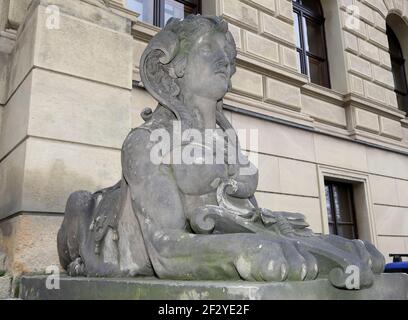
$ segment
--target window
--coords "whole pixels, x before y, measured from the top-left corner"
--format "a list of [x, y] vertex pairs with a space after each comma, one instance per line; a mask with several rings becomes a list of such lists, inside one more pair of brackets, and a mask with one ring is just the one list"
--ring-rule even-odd
[[354, 208], [352, 184], [350, 184], [332, 181], [325, 181], [326, 202], [330, 233], [350, 239], [357, 239], [358, 235]]
[[322, 86], [330, 88], [330, 81], [324, 25], [325, 20], [323, 15], [323, 11], [319, 0], [293, 0], [294, 14], [295, 33], [298, 61], [302, 73], [308, 75], [311, 82]]
[[402, 49], [399, 41], [396, 35], [390, 26], [387, 23], [387, 32], [389, 47], [389, 51], [391, 60], [393, 77], [394, 77], [394, 82], [395, 92], [397, 96], [398, 106], [402, 111], [408, 112], [408, 90], [406, 74], [405, 69], [405, 61]]
[[201, 12], [201, 0], [126, 0], [126, 4], [129, 9], [134, 11], [140, 14], [139, 19], [144, 22], [156, 25], [156, 26], [163, 27], [170, 18], [174, 17], [182, 19], [183, 18], [190, 14], [196, 14]]

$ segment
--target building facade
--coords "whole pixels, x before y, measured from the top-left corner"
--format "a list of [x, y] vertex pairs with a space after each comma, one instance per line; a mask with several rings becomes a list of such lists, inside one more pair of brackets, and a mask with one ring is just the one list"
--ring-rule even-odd
[[56, 234], [61, 223], [67, 197], [75, 190], [95, 190], [115, 184], [121, 177], [120, 150], [127, 133], [142, 122], [140, 112], [147, 107], [155, 108], [156, 103], [143, 87], [138, 70], [140, 57], [147, 43], [171, 16], [182, 17], [191, 13], [222, 16], [228, 21], [238, 49], [237, 70], [232, 82], [232, 89], [224, 101], [224, 109], [235, 129], [257, 130], [258, 143], [248, 145], [247, 151], [257, 159], [260, 175], [257, 198], [260, 205], [274, 210], [304, 212], [314, 232], [339, 234], [351, 238], [356, 237], [373, 242], [387, 258], [389, 253], [408, 253], [408, 137], [406, 64], [404, 58], [408, 56], [408, 0], [203, 0], [199, 1], [147, 0], [0, 0], [0, 250], [6, 254], [5, 267], [12, 276], [27, 272], [44, 272], [47, 266], [59, 265], [56, 247]]

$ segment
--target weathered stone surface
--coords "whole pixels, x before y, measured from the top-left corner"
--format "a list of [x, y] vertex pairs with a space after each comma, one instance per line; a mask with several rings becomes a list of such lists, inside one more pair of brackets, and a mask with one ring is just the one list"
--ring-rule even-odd
[[407, 208], [381, 205], [374, 205], [374, 209], [375, 217], [377, 224], [377, 234], [385, 236], [408, 236], [408, 219]]
[[366, 96], [371, 99], [380, 102], [384, 104], [387, 104], [387, 89], [383, 87], [373, 83], [364, 80], [364, 87]]
[[381, 236], [381, 235], [377, 237], [378, 247], [384, 254], [387, 261], [388, 262], [392, 262], [393, 258], [388, 256], [390, 255], [389, 254], [405, 252], [408, 252], [408, 237], [398, 236]]
[[24, 168], [25, 164], [26, 142], [22, 142], [16, 149], [0, 162], [0, 220], [11, 214], [18, 212], [21, 207], [23, 192]]
[[351, 168], [356, 170], [367, 171], [367, 159], [366, 150], [364, 146], [350, 143], [346, 141], [322, 135], [316, 135], [315, 138], [316, 155], [318, 163], [326, 164], [339, 167], [347, 168]]
[[313, 281], [276, 283], [267, 284], [263, 283], [239, 282], [224, 282], [174, 281], [168, 281], [152, 279], [122, 279], [68, 278], [61, 278], [59, 290], [49, 290], [45, 288], [46, 276], [23, 277], [21, 281], [20, 297], [27, 300], [46, 299], [54, 300], [61, 299], [95, 299], [102, 300], [106, 299], [121, 300], [149, 300], [153, 299], [164, 300], [295, 300], [398, 300], [408, 300], [408, 274], [384, 274], [376, 276], [373, 287], [357, 291], [342, 290], [332, 287], [328, 280], [322, 279]]
[[28, 127], [28, 134], [33, 136], [49, 138], [59, 140], [120, 149], [124, 139], [131, 128], [130, 123], [131, 90], [119, 88], [100, 83], [39, 69], [33, 70], [29, 112]]
[[263, 84], [262, 75], [256, 73], [243, 68], [237, 68], [237, 71], [232, 80], [232, 90], [247, 95], [256, 97], [261, 98], [263, 97]]
[[261, 12], [262, 25], [261, 23], [262, 29], [262, 33], [265, 35], [286, 43], [290, 45], [294, 45], [295, 41], [295, 34], [293, 25], [291, 23], [285, 22], [279, 19]]
[[266, 100], [271, 102], [276, 103], [295, 109], [300, 109], [301, 99], [300, 88], [296, 87], [292, 85], [286, 84], [278, 80], [270, 78], [267, 78], [266, 85]]
[[257, 35], [251, 32], [246, 32], [247, 51], [259, 57], [275, 62], [279, 62], [279, 51], [278, 44], [271, 40]]
[[370, 131], [379, 132], [380, 128], [379, 127], [379, 118], [377, 114], [361, 109], [355, 107], [355, 112], [356, 124], [357, 128], [360, 128], [365, 129]]
[[[366, 158], [367, 159], [368, 171], [372, 173], [379, 174], [386, 176], [393, 177], [401, 179], [408, 179], [408, 161], [406, 160], [406, 156], [382, 150], [375, 148], [366, 148], [367, 153]], [[392, 165], [383, 165], [387, 163], [392, 163]]]
[[38, 19], [36, 39], [37, 39], [34, 64], [48, 69], [72, 75], [113, 85], [124, 88], [131, 89], [132, 77], [133, 40], [129, 35], [111, 30], [80, 20], [68, 15], [61, 14], [60, 29], [57, 30], [45, 28], [47, 18], [46, 9], [40, 6], [38, 9]]
[[401, 123], [398, 121], [393, 120], [385, 117], [380, 117], [380, 122], [381, 134], [387, 136], [398, 139], [402, 139], [402, 132]]
[[236, 26], [232, 24], [229, 25], [229, 30], [234, 38], [236, 45], [237, 49], [242, 49], [241, 29], [241, 28]]
[[4, 107], [2, 116], [3, 120], [0, 133], [0, 158], [4, 157], [9, 152], [14, 148], [27, 136], [29, 121], [29, 115], [30, 99], [32, 91], [32, 73], [30, 73], [21, 84], [19, 88]]
[[297, 55], [297, 51], [294, 49], [283, 45], [279, 45], [282, 59], [282, 65], [291, 69], [299, 71], [300, 67], [298, 63]]
[[372, 194], [373, 203], [378, 204], [395, 206], [399, 206], [398, 199], [398, 194], [397, 190], [396, 179], [375, 175], [370, 176], [370, 182]]
[[230, 19], [237, 23], [245, 26], [252, 29], [257, 29], [259, 24], [257, 11], [256, 9], [241, 2], [233, 0], [224, 0], [221, 2], [222, 6], [221, 9], [223, 14]]
[[[70, 193], [77, 188], [83, 189], [96, 190], [105, 185], [113, 184], [120, 179], [120, 153], [118, 150], [54, 141], [45, 139], [29, 138], [27, 142], [26, 159], [24, 173], [23, 199], [20, 210], [44, 212], [63, 212], [65, 208], [65, 202]], [[47, 152], [41, 152], [41, 150], [47, 150]], [[52, 178], [58, 176], [58, 180]]]
[[0, 251], [0, 276], [1, 276], [5, 273], [6, 269], [6, 254], [4, 252]]
[[[314, 139], [313, 134], [293, 128], [243, 115], [236, 113], [232, 113], [232, 124], [237, 131], [241, 129], [252, 130], [256, 130], [258, 137], [258, 145], [251, 145], [249, 150], [253, 151], [292, 158], [315, 162], [316, 158]], [[273, 135], [269, 134], [273, 131]]]
[[5, 53], [1, 52], [1, 47], [0, 50], [0, 105], [5, 104], [6, 100], [6, 94], [7, 88], [8, 82], [7, 84], [8, 71], [9, 55]]
[[42, 213], [36, 214], [23, 214], [4, 220], [0, 224], [0, 249], [8, 254], [8, 271], [14, 275], [19, 275], [23, 273], [45, 273], [48, 266], [53, 266], [54, 269], [59, 267], [58, 255], [56, 245], [57, 232], [62, 220], [62, 215], [54, 215]]
[[389, 88], [390, 89], [394, 89], [394, 82], [393, 75], [391, 71], [375, 65], [372, 65], [373, 71], [373, 76], [375, 80], [378, 84], [383, 85]]
[[408, 180], [396, 179], [397, 192], [398, 198], [398, 203], [399, 205], [404, 207], [408, 207], [408, 197], [405, 196], [408, 194]]
[[0, 300], [2, 299], [6, 299], [10, 298], [11, 290], [11, 285], [12, 277], [8, 275], [1, 276], [0, 274]]
[[36, 35], [38, 16], [35, 12], [29, 16], [27, 16], [25, 22], [20, 29], [18, 38], [10, 56], [9, 69], [8, 89], [6, 99], [8, 99], [25, 78], [33, 66], [34, 62]]
[[[23, 142], [0, 163], [0, 178], [2, 182], [0, 186], [0, 217], [4, 218], [12, 214], [23, 211], [54, 212], [64, 212], [65, 202], [70, 193], [77, 188], [83, 188], [95, 190], [107, 184], [112, 184], [120, 180], [120, 151], [115, 149], [103, 148], [30, 137]], [[60, 177], [54, 180], [53, 177]]]
[[24, 20], [25, 16], [27, 12], [27, 9], [31, 1], [31, 0], [12, 0], [8, 3], [10, 3], [9, 8], [9, 16], [8, 14], [9, 23], [15, 28], [17, 28]]
[[302, 95], [302, 111], [310, 115], [315, 119], [319, 120], [325, 123], [330, 123], [334, 124], [338, 126], [347, 127], [346, 115], [344, 107], [340, 106], [324, 101], [319, 101], [321, 100], [306, 95]]
[[363, 59], [356, 56], [352, 54], [347, 54], [349, 71], [354, 73], [360, 76], [367, 77], [365, 78], [371, 79], [371, 66], [369, 61]]
[[55, 0], [41, 0], [41, 5], [50, 10], [46, 10], [47, 17], [51, 17], [55, 12], [52, 6], [58, 6], [59, 12], [100, 26], [115, 31], [122, 33], [127, 33], [130, 28], [129, 21], [121, 16], [112, 12], [112, 11], [107, 8], [104, 2], [99, 0], [77, 1]]
[[316, 165], [312, 163], [307, 163], [290, 159], [279, 158], [280, 181], [281, 191], [282, 193], [300, 195], [314, 197], [318, 197], [318, 188], [317, 184], [318, 178], [317, 176]]

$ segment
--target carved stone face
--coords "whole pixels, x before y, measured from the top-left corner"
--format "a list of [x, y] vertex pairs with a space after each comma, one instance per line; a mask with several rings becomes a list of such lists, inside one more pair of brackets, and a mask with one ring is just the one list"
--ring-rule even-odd
[[192, 47], [187, 59], [187, 63], [184, 76], [181, 81], [180, 85], [182, 94], [186, 96], [196, 95], [205, 98], [218, 100], [223, 98], [227, 92], [230, 79], [232, 74], [231, 61], [227, 54], [228, 46], [228, 42], [225, 34], [217, 31], [212, 31], [201, 36]]

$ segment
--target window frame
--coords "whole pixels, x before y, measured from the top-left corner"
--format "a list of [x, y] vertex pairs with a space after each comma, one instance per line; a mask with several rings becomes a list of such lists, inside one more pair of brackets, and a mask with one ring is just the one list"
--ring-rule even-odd
[[[300, 48], [296, 44], [296, 50], [299, 55], [300, 59], [300, 66], [301, 72], [309, 77], [310, 82], [330, 89], [331, 87], [330, 71], [329, 66], [327, 46], [325, 24], [325, 19], [323, 15], [323, 9], [320, 0], [318, 4], [320, 8], [321, 13], [316, 13], [303, 5], [301, 0], [292, 0], [293, 8], [293, 12], [298, 15], [298, 30], [294, 30], [299, 33]], [[323, 56], [319, 56], [307, 50], [306, 49], [306, 44], [307, 38], [305, 39], [306, 35], [307, 37], [303, 24], [303, 18], [308, 19], [312, 22], [319, 26], [322, 34], [322, 42]], [[323, 64], [326, 71], [321, 75], [325, 80], [321, 83], [317, 83], [313, 82], [310, 73], [310, 65], [307, 61], [308, 57], [318, 61]]]
[[[396, 93], [398, 102], [398, 107], [399, 109], [408, 113], [408, 105], [401, 105], [399, 97], [403, 96], [408, 103], [408, 82], [406, 70], [405, 68], [406, 58], [404, 55], [401, 44], [396, 34], [390, 25], [387, 22], [386, 27], [386, 32], [389, 45], [392, 41], [398, 48], [399, 54], [395, 56], [391, 50], [391, 46], [389, 46], [389, 53], [391, 61], [391, 65], [395, 64], [399, 66], [400, 71], [400, 75], [404, 81], [405, 92], [401, 91], [397, 86], [394, 86], [394, 92]], [[393, 66], [392, 71], [394, 82], [396, 77]]]
[[[165, 19], [165, 4], [166, 0], [150, 0], [153, 1], [153, 25], [162, 28], [164, 27]], [[202, 12], [202, 0], [172, 0], [179, 3], [192, 8], [192, 14], [197, 14]], [[191, 2], [193, 1], [194, 3]]]
[[[335, 233], [335, 235], [339, 235], [338, 230], [338, 226], [347, 225], [352, 227], [352, 232], [354, 239], [359, 239], [359, 234], [358, 230], [357, 219], [354, 200], [353, 189], [353, 185], [349, 183], [336, 181], [335, 180], [325, 179], [324, 186], [329, 188], [330, 206], [332, 212], [333, 220], [334, 221], [330, 222], [329, 217], [329, 212], [327, 212], [327, 217], [329, 225], [329, 231], [332, 223]], [[337, 214], [335, 205], [334, 193], [333, 188], [335, 185], [340, 186], [345, 188], [347, 193], [347, 205], [349, 209], [351, 222], [340, 221], [342, 222], [337, 221]]]

